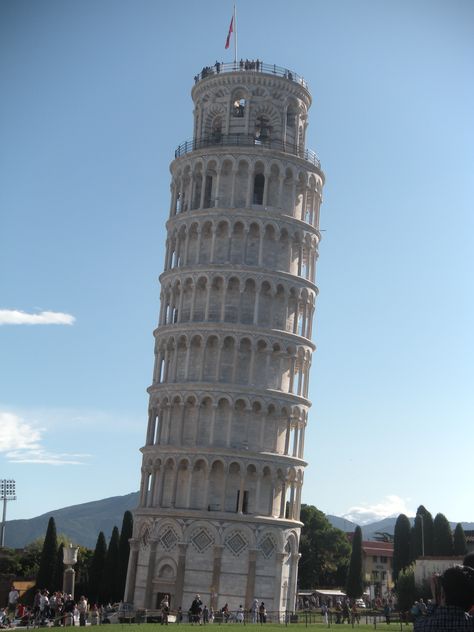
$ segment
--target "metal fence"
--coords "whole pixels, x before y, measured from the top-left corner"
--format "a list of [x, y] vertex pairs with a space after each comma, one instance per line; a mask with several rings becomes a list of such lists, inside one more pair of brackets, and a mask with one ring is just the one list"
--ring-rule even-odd
[[220, 134], [206, 138], [189, 140], [179, 145], [175, 152], [175, 159], [190, 152], [205, 149], [212, 147], [238, 146], [247, 147], [257, 147], [267, 149], [272, 149], [293, 155], [303, 159], [320, 168], [320, 161], [316, 153], [309, 149], [303, 149], [293, 144], [285, 142], [281, 140], [268, 138], [264, 139], [255, 138], [254, 136], [242, 134]]
[[241, 59], [240, 61], [224, 63], [218, 62], [211, 66], [204, 67], [194, 78], [195, 83], [207, 78], [221, 73], [234, 72], [258, 72], [278, 76], [299, 84], [307, 90], [309, 89], [307, 83], [303, 78], [295, 72], [285, 68], [272, 64], [265, 63], [259, 60], [245, 60]]

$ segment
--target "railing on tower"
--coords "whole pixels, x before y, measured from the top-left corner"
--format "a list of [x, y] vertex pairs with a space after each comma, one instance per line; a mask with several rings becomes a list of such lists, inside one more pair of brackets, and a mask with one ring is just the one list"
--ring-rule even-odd
[[307, 82], [300, 76], [296, 73], [288, 69], [272, 64], [268, 64], [258, 60], [241, 60], [241, 61], [224, 63], [217, 62], [213, 65], [204, 67], [194, 78], [194, 82], [197, 83], [201, 80], [214, 75], [227, 72], [236, 72], [241, 71], [260, 72], [268, 74], [273, 74], [282, 77], [299, 84], [309, 91]]
[[291, 154], [308, 161], [320, 169], [320, 162], [316, 153], [309, 149], [300, 148], [293, 144], [287, 143], [281, 140], [268, 138], [256, 138], [252, 135], [236, 134], [218, 134], [207, 138], [189, 140], [179, 145], [175, 151], [175, 158], [179, 157], [194, 151], [216, 146], [237, 146], [248, 147], [250, 146], [276, 150]]

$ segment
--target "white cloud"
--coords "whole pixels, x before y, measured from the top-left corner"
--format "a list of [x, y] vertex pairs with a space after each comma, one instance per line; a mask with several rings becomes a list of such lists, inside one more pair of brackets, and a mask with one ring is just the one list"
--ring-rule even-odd
[[349, 508], [348, 512], [341, 516], [359, 525], [365, 525], [388, 517], [397, 516], [401, 513], [408, 515], [414, 515], [415, 512], [407, 506], [407, 499], [403, 499], [396, 495], [388, 495], [379, 502], [374, 504], [364, 504]]
[[41, 437], [41, 430], [36, 428], [24, 421], [16, 415], [8, 412], [0, 412], [0, 452], [8, 452], [12, 450], [35, 450], [39, 448]]
[[18, 310], [0, 309], [0, 325], [47, 325], [51, 324], [62, 325], [72, 325], [75, 321], [75, 317], [69, 314], [60, 312], [42, 311], [37, 314], [32, 314]]
[[15, 463], [31, 463], [57, 465], [78, 464], [82, 464], [86, 454], [78, 454], [56, 453], [50, 452], [44, 448], [43, 443], [44, 428], [39, 428], [34, 424], [26, 421], [19, 416], [13, 413], [4, 411], [0, 411], [0, 453], [4, 453], [7, 461]]

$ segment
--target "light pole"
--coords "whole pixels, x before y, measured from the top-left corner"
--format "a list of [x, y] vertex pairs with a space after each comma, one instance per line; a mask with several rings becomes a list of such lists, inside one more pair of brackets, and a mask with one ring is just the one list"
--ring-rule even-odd
[[0, 500], [3, 500], [3, 514], [1, 526], [1, 530], [0, 545], [3, 549], [4, 545], [5, 536], [6, 518], [6, 511], [7, 501], [12, 500], [16, 500], [15, 489], [16, 482], [12, 479], [2, 479], [0, 482]]
[[425, 551], [424, 542], [424, 519], [422, 514], [420, 512], [421, 526], [421, 535], [422, 553], [422, 557], [424, 557], [424, 549]]
[[67, 546], [64, 546], [63, 551], [63, 562], [66, 567], [63, 576], [63, 592], [67, 594], [71, 594], [74, 599], [75, 577], [75, 571], [73, 567], [77, 562], [77, 557], [79, 548], [71, 543]]

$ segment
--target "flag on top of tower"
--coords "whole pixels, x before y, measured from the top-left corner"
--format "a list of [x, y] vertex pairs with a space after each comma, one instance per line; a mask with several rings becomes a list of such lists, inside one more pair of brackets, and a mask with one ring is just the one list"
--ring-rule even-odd
[[225, 45], [225, 49], [228, 49], [230, 45], [230, 40], [232, 33], [234, 29], [234, 15], [232, 15], [232, 16], [227, 37]]

